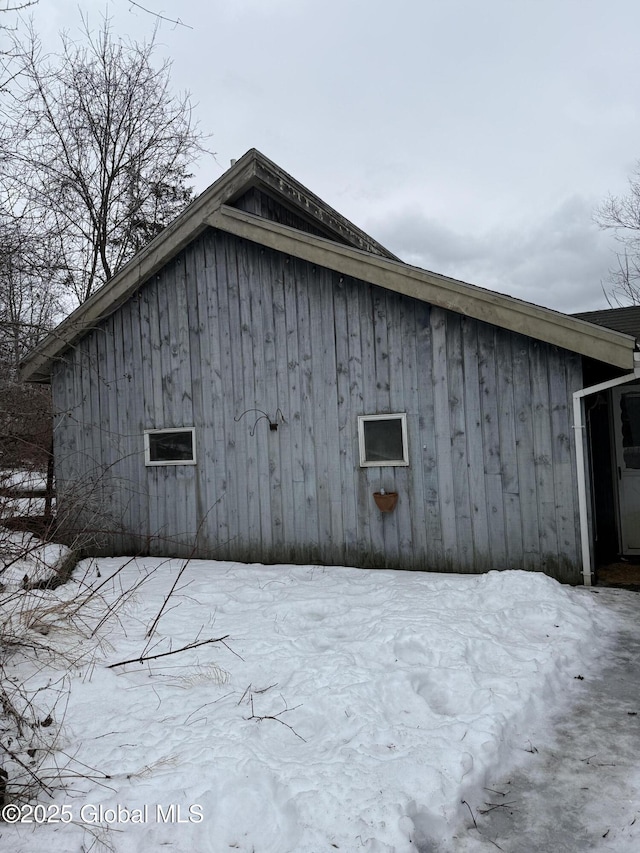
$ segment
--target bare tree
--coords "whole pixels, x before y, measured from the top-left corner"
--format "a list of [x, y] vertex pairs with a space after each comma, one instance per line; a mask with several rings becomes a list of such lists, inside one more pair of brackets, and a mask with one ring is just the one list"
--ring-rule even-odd
[[29, 221], [0, 215], [0, 470], [19, 468], [46, 468], [51, 444], [51, 403], [48, 388], [24, 385], [18, 381], [17, 367], [20, 360], [53, 326], [60, 312], [56, 294], [50, 287], [51, 269], [55, 268], [55, 260], [37, 235], [31, 234]]
[[27, 220], [16, 219], [3, 215], [0, 219], [0, 363], [11, 370], [16, 367], [21, 359], [55, 324], [61, 313], [60, 302], [56, 290], [49, 285], [59, 263], [54, 255], [53, 250], [41, 236], [32, 232], [32, 224]]
[[59, 283], [80, 304], [125, 264], [137, 250], [157, 234], [191, 200], [188, 167], [203, 150], [203, 136], [194, 123], [188, 94], [177, 98], [170, 90], [170, 61], [154, 66], [155, 40], [141, 44], [114, 39], [107, 20], [97, 34], [90, 32], [85, 18], [83, 36], [78, 44], [63, 34], [60, 54], [46, 57], [33, 31], [28, 46], [22, 45], [23, 60], [10, 110], [10, 120], [4, 142], [3, 182], [20, 198], [62, 260], [58, 274]]
[[629, 187], [628, 194], [621, 196], [609, 196], [596, 211], [595, 218], [601, 228], [613, 231], [622, 248], [617, 254], [617, 266], [610, 271], [610, 289], [607, 297], [611, 303], [621, 306], [627, 304], [640, 304], [640, 160], [636, 165], [628, 181]]
[[0, 0], [0, 93], [12, 82], [14, 75], [13, 61], [15, 60], [15, 42], [9, 36], [17, 30], [16, 18], [11, 18], [10, 13], [18, 14], [37, 4], [40, 0]]

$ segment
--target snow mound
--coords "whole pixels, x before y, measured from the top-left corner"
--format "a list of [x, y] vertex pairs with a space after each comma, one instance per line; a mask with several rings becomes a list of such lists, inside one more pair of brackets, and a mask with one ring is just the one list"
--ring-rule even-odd
[[[79, 564], [76, 581], [53, 594], [72, 596], [92, 585], [101, 591], [88, 606], [105, 609], [121, 596], [124, 603], [97, 634], [94, 660], [74, 675], [59, 748], [110, 779], [106, 781], [74, 780], [73, 790], [56, 796], [87, 822], [94, 812], [79, 813], [84, 804], [139, 810], [144, 822], [111, 824], [110, 842], [118, 853], [155, 851], [166, 845], [199, 853], [234, 851], [269, 853], [309, 853], [332, 850], [390, 853], [455, 850], [455, 833], [469, 813], [461, 802], [501, 765], [513, 745], [527, 749], [527, 725], [561, 702], [598, 647], [598, 617], [593, 599], [539, 574], [508, 571], [468, 576], [287, 565], [269, 566], [203, 561], [105, 559]], [[81, 827], [70, 825], [41, 827], [32, 839], [29, 827], [2, 829], [15, 849], [69, 850]], [[226, 639], [173, 655], [107, 669], [109, 664], [175, 650], [194, 641]], [[179, 581], [150, 638], [145, 637], [181, 570]], [[183, 821], [162, 821], [171, 804], [178, 806]]]
[[23, 586], [34, 585], [58, 576], [58, 570], [71, 550], [63, 545], [55, 543], [47, 543], [28, 532], [11, 531], [0, 525], [0, 590], [10, 592]]

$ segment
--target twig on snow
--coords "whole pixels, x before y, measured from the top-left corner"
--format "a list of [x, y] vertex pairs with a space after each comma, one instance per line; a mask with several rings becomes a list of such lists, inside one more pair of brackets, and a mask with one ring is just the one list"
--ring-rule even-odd
[[302, 705], [298, 705], [291, 708], [286, 707], [286, 701], [283, 699], [285, 703], [285, 708], [277, 714], [273, 715], [256, 715], [254, 711], [253, 699], [253, 695], [250, 696], [251, 712], [251, 716], [245, 719], [261, 722], [264, 720], [272, 720], [278, 722], [292, 731], [294, 735], [306, 743], [306, 739], [299, 734], [293, 727], [280, 718], [282, 714], [295, 710]]
[[511, 802], [497, 803], [484, 803], [489, 808], [483, 809], [478, 809], [478, 814], [487, 814], [497, 808], [506, 808], [510, 806], [515, 805], [516, 801], [509, 801]]
[[470, 806], [466, 800], [462, 800], [461, 803], [462, 804], [466, 805], [470, 813], [475, 828], [478, 829], [477, 823]]
[[224, 641], [230, 635], [225, 635], [220, 638], [212, 638], [198, 642], [188, 644], [182, 647], [167, 652], [146, 656], [143, 655], [136, 658], [118, 662], [107, 666], [107, 668], [113, 668], [131, 663], [142, 663], [146, 661], [153, 660], [173, 655], [205, 645], [219, 642], [229, 648]]

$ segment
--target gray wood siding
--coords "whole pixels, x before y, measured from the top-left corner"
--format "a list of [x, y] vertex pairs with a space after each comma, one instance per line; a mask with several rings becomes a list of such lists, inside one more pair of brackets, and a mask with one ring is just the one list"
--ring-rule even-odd
[[[209, 229], [62, 359], [54, 369], [56, 475], [66, 527], [86, 525], [96, 531], [86, 546], [99, 553], [138, 552], [272, 562], [306, 562], [470, 572], [512, 568], [542, 570], [564, 581], [580, 581], [579, 545], [571, 393], [581, 386], [581, 358], [568, 352], [343, 276]], [[359, 468], [357, 415], [406, 411], [410, 466], [393, 468]], [[184, 426], [195, 426], [197, 465], [144, 467], [143, 429]], [[396, 512], [381, 515], [371, 495], [381, 488], [400, 493]], [[256, 409], [279, 423], [275, 432]]]

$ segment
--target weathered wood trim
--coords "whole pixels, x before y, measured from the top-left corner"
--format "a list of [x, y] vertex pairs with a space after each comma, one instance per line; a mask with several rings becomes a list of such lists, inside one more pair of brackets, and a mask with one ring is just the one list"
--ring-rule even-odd
[[208, 225], [287, 254], [460, 314], [467, 316], [543, 341], [624, 369], [632, 369], [636, 343], [633, 337], [594, 325], [570, 316], [460, 281], [355, 249], [266, 220], [251, 214], [223, 205], [207, 217]]

